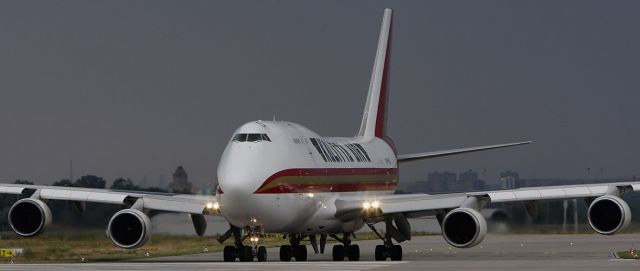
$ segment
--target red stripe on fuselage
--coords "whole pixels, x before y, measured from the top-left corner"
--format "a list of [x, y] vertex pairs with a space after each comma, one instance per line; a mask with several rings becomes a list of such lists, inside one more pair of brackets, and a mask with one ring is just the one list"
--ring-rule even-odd
[[[278, 172], [270, 176], [254, 193], [259, 194], [290, 193], [329, 192], [346, 192], [369, 191], [394, 191], [397, 185], [398, 168], [301, 168], [299, 169], [286, 169]], [[304, 177], [309, 176], [326, 176], [327, 178], [345, 176], [360, 176], [358, 175], [367, 176], [377, 175], [388, 176], [394, 179], [394, 182], [378, 182], [374, 183], [368, 182], [339, 182], [321, 183], [305, 182]], [[300, 182], [279, 184], [277, 186], [266, 188], [268, 185], [282, 177], [294, 177], [296, 176], [301, 177]]]

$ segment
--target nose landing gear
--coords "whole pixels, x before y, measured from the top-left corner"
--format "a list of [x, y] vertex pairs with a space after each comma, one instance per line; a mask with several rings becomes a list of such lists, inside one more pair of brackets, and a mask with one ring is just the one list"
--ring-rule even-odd
[[[233, 235], [235, 246], [225, 246], [223, 252], [223, 258], [225, 262], [233, 262], [236, 258], [243, 262], [251, 262], [255, 257], [259, 262], [263, 262], [267, 260], [267, 252], [266, 247], [259, 245], [263, 236], [259, 227], [253, 228], [253, 229], [249, 227], [245, 228], [245, 234], [243, 237], [240, 228], [230, 225], [230, 229], [217, 240], [221, 243]], [[247, 238], [248, 236], [251, 242], [251, 246], [247, 246], [243, 245], [243, 240]]]

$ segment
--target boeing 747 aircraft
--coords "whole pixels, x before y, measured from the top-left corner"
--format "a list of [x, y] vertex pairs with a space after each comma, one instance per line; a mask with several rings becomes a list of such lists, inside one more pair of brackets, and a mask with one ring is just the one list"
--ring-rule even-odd
[[[392, 139], [388, 136], [386, 126], [392, 10], [385, 9], [364, 112], [358, 135], [354, 137], [323, 137], [301, 125], [284, 121], [253, 121], [240, 126], [233, 134], [221, 157], [217, 172], [218, 182], [216, 197], [170, 194], [151, 194], [136, 192], [30, 185], [0, 184], [0, 193], [23, 195], [9, 210], [8, 219], [13, 232], [24, 237], [32, 237], [44, 231], [53, 219], [46, 200], [67, 200], [75, 203], [94, 202], [122, 205], [123, 209], [114, 214], [107, 225], [107, 234], [117, 248], [132, 249], [143, 246], [150, 236], [151, 222], [146, 212], [155, 210], [190, 214], [196, 233], [203, 236], [206, 228], [205, 215], [223, 216], [229, 223], [230, 229], [217, 240], [223, 242], [231, 238], [235, 244], [224, 248], [224, 261], [267, 261], [267, 252], [260, 239], [269, 233], [283, 233], [290, 243], [280, 247], [279, 257], [280, 261], [306, 261], [308, 248], [300, 242], [307, 238], [315, 252], [323, 252], [328, 237], [337, 240], [332, 249], [333, 261], [360, 260], [360, 247], [353, 243], [354, 232], [366, 226], [379, 236], [381, 243], [375, 249], [375, 260], [402, 260], [402, 247], [398, 244], [412, 239], [409, 218], [435, 216], [441, 227], [444, 240], [454, 247], [465, 248], [479, 244], [486, 235], [487, 223], [479, 211], [489, 203], [522, 201], [529, 202], [554, 199], [583, 198], [588, 205], [588, 222], [595, 232], [607, 235], [614, 234], [628, 227], [631, 217], [630, 206], [621, 198], [626, 191], [640, 191], [640, 182], [610, 183], [570, 186], [560, 186], [434, 195], [420, 194], [399, 195], [394, 193], [398, 184], [399, 164], [411, 161], [521, 145], [530, 142], [524, 142], [412, 154], [398, 154]], [[377, 223], [384, 223], [386, 229], [383, 234], [376, 230]]]

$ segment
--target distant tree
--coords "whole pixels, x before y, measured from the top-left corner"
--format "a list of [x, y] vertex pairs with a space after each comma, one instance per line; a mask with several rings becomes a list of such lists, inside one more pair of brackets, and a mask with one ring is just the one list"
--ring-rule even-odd
[[170, 192], [166, 189], [161, 188], [157, 187], [150, 187], [146, 188], [140, 188], [139, 191], [151, 192], [156, 193], [168, 193]]
[[75, 182], [75, 183], [77, 187], [94, 188], [105, 188], [106, 186], [106, 181], [101, 177], [93, 175], [86, 175], [84, 176], [83, 176]]
[[70, 187], [74, 187], [76, 186], [74, 182], [73, 182], [68, 179], [63, 179], [58, 181], [57, 181], [52, 184], [52, 186], [57, 186]]
[[34, 183], [27, 180], [24, 180], [18, 179], [13, 182], [15, 184], [20, 184], [33, 185]]
[[113, 183], [110, 188], [112, 189], [119, 190], [127, 190], [136, 191], [141, 189], [133, 183], [130, 179], [118, 178]]

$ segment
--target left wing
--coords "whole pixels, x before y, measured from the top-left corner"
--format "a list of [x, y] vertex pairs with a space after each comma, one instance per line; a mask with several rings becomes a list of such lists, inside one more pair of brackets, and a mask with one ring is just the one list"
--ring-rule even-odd
[[376, 196], [347, 196], [339, 197], [336, 201], [336, 217], [345, 221], [357, 219], [363, 219], [371, 226], [376, 222], [387, 221], [388, 230], [396, 241], [410, 240], [411, 230], [407, 218], [430, 216], [436, 216], [443, 230], [443, 235], [449, 244], [458, 247], [470, 247], [480, 242], [486, 232], [486, 222], [479, 212], [487, 203], [511, 202], [522, 201], [527, 202], [527, 209], [530, 213], [535, 211], [535, 201], [546, 200], [576, 198], [584, 198], [589, 206], [588, 219], [591, 226], [596, 232], [603, 234], [613, 234], [629, 226], [631, 214], [628, 204], [621, 197], [627, 191], [640, 191], [640, 182], [623, 182], [621, 183], [608, 183], [562, 186], [536, 187], [505, 190], [430, 195], [426, 194], [404, 194]]
[[[489, 203], [546, 200], [574, 198], [583, 198], [596, 197], [619, 192], [623, 193], [628, 190], [640, 191], [640, 182], [630, 182], [626, 183], [610, 183], [564, 186], [535, 187], [506, 190], [486, 191], [446, 194], [396, 194], [371, 197], [363, 196], [344, 196], [336, 199], [337, 217], [346, 217], [353, 216], [353, 211], [359, 216], [368, 217], [374, 215], [381, 215], [403, 213], [415, 217], [434, 215], [439, 211], [460, 207], [470, 198], [476, 198], [482, 203], [482, 207]], [[371, 206], [375, 202], [376, 207]]]
[[475, 147], [437, 151], [420, 153], [397, 155], [397, 162], [404, 162], [416, 160], [421, 159], [425, 159], [446, 156], [467, 153], [488, 150], [509, 147], [521, 145], [528, 144], [532, 143], [532, 141], [527, 141], [523, 142], [520, 142], [503, 144]]

